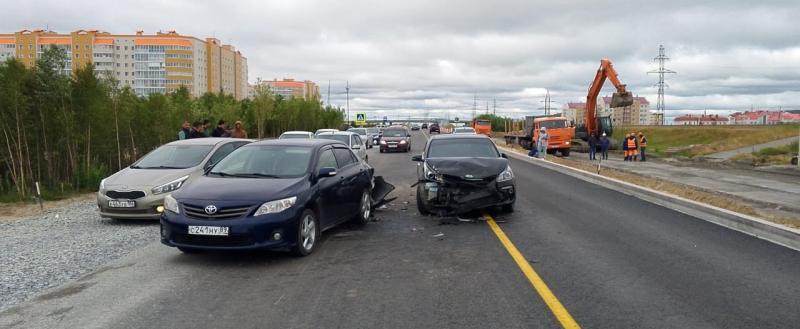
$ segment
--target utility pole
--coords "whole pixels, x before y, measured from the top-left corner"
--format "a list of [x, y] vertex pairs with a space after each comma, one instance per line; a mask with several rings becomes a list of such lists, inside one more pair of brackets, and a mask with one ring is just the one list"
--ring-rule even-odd
[[327, 92], [327, 104], [330, 108], [331, 103], [330, 105], [330, 80], [328, 81]]
[[473, 108], [472, 118], [474, 119], [476, 117], [477, 103], [477, 95], [474, 95]]
[[539, 108], [544, 110], [544, 114], [546, 115], [550, 115], [551, 109], [551, 103], [553, 103], [550, 96], [549, 90], [546, 90], [546, 93], [545, 98], [543, 101], [539, 101], [544, 104], [543, 108]]
[[660, 125], [664, 125], [665, 121], [665, 114], [664, 91], [665, 87], [669, 87], [665, 82], [665, 74], [675, 74], [678, 72], [665, 68], [665, 62], [670, 59], [665, 54], [665, 49], [663, 45], [659, 45], [659, 52], [658, 56], [654, 58], [654, 61], [658, 62], [659, 66], [657, 70], [646, 72], [649, 74], [658, 74], [659, 79], [657, 83], [654, 85], [658, 87], [658, 92], [657, 107], [656, 112], [660, 114]]
[[496, 116], [496, 98], [493, 98], [493, 115]]
[[350, 124], [349, 109], [349, 80], [347, 80], [346, 83], [346, 114], [348, 126]]
[[486, 103], [485, 114], [486, 114], [490, 113], [488, 112], [489, 108], [489, 103], [487, 99]]

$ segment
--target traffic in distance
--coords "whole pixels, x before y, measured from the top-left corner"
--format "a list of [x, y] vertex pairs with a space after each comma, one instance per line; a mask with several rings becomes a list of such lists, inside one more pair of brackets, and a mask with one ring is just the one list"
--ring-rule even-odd
[[[160, 238], [162, 243], [186, 253], [195, 253], [207, 250], [227, 251], [261, 249], [287, 250], [298, 256], [310, 255], [317, 248], [322, 232], [348, 221], [363, 225], [369, 221], [373, 208], [384, 203], [394, 187], [370, 167], [368, 150], [377, 144], [380, 152], [412, 152], [412, 131], [423, 129], [417, 124], [370, 128], [322, 129], [315, 131], [286, 131], [275, 140], [261, 140], [226, 138], [198, 138], [175, 141], [157, 148], [132, 165], [103, 180], [97, 194], [97, 203], [101, 216], [114, 219], [157, 218], [161, 221]], [[451, 133], [430, 137], [420, 155], [408, 158], [418, 163], [416, 190], [417, 209], [422, 215], [454, 216], [489, 208], [497, 208], [507, 212], [513, 211], [515, 196], [514, 176], [510, 164], [491, 139], [472, 128], [459, 128]], [[426, 124], [426, 130], [440, 133], [437, 123]]]

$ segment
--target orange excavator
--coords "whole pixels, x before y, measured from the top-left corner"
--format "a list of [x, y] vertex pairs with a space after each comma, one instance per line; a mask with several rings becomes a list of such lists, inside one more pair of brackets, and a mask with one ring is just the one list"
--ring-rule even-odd
[[[616, 89], [612, 96], [610, 107], [613, 108], [630, 106], [634, 103], [632, 93], [626, 90], [626, 85], [621, 83], [617, 73], [609, 59], [601, 59], [600, 67], [598, 69], [595, 77], [588, 91], [586, 106], [586, 121], [585, 126], [576, 128], [576, 137], [586, 141], [591, 134], [598, 137], [604, 132], [610, 137], [613, 132], [613, 127], [610, 115], [601, 117], [597, 115], [596, 110], [597, 102], [599, 94], [606, 79], [610, 80]], [[574, 142], [572, 146], [577, 146]]]

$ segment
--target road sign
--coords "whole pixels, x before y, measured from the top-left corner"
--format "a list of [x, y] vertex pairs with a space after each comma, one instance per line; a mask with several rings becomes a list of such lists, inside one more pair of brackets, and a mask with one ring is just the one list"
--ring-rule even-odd
[[356, 125], [365, 125], [367, 120], [366, 119], [366, 113], [362, 113], [356, 113]]

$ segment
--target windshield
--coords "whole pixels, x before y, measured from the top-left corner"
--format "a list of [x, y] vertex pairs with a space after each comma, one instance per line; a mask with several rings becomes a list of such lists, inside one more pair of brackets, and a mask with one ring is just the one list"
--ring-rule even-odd
[[212, 149], [213, 145], [165, 145], [155, 150], [144, 157], [131, 168], [142, 169], [182, 169], [192, 167], [199, 165]]
[[365, 135], [367, 134], [367, 130], [364, 128], [351, 128], [347, 131], [353, 132], [360, 135]]
[[310, 139], [310, 136], [307, 134], [293, 133], [291, 134], [283, 134], [278, 138], [281, 139]]
[[317, 137], [319, 139], [325, 139], [334, 140], [342, 142], [347, 145], [350, 145], [350, 137], [349, 135], [345, 135], [337, 134], [338, 135], [330, 134], [325, 134]]
[[407, 135], [406, 131], [398, 129], [388, 129], [390, 130], [385, 130], [383, 133], [383, 137], [406, 137]]
[[367, 131], [368, 133], [373, 134], [377, 134], [381, 131], [380, 130], [379, 128], [368, 128]]
[[257, 146], [245, 146], [240, 148], [233, 152], [222, 160], [210, 172], [211, 175], [257, 178], [285, 178], [300, 177], [306, 173], [311, 157], [312, 149], [309, 147], [291, 146], [293, 147], [279, 146], [255, 145]]
[[490, 121], [486, 120], [477, 120], [477, 124], [480, 125], [489, 125], [491, 124]]
[[498, 157], [499, 155], [494, 145], [490, 140], [482, 138], [465, 138], [463, 139], [443, 139], [431, 141], [427, 153], [427, 158], [460, 157]]
[[547, 121], [543, 121], [539, 123], [540, 128], [541, 127], [545, 127], [549, 129], [552, 128], [564, 128], [568, 127], [568, 125], [567, 120], [549, 120]]

